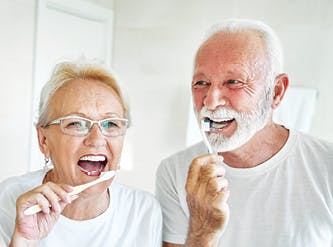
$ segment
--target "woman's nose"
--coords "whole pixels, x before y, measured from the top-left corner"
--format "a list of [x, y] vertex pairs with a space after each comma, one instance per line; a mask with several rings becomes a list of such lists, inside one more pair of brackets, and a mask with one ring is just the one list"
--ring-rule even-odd
[[98, 147], [102, 146], [106, 144], [106, 138], [102, 133], [98, 125], [95, 122], [91, 128], [89, 132], [86, 136], [84, 142], [87, 146]]
[[228, 101], [225, 93], [225, 89], [221, 85], [220, 87], [217, 85], [212, 85], [208, 90], [206, 94], [203, 102], [205, 106], [208, 110], [215, 110], [220, 107], [224, 107], [226, 106]]

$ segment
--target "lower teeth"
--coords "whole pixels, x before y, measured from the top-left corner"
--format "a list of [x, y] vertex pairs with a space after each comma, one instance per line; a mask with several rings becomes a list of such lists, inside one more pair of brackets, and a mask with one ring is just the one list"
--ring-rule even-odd
[[86, 174], [90, 176], [91, 175], [97, 175], [101, 172], [102, 168], [100, 166], [100, 169], [96, 171], [89, 171], [79, 166], [80, 170], [81, 170], [86, 173]]

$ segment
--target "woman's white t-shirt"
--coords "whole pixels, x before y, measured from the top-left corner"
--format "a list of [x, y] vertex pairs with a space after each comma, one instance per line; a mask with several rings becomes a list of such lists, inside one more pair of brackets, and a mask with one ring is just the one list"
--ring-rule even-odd
[[[45, 247], [60, 247], [58, 246], [71, 247], [83, 246], [90, 247], [142, 247], [161, 247], [162, 221], [162, 216], [160, 206], [152, 194], [144, 191], [128, 187], [117, 183], [114, 180], [109, 188], [110, 194], [110, 206], [104, 213], [93, 219], [82, 221], [75, 221], [61, 215], [48, 236], [42, 240], [40, 246]], [[41, 170], [16, 177], [10, 178], [0, 184], [0, 235], [8, 245], [15, 225], [15, 205], [17, 197], [23, 193], [41, 184], [46, 171]]]

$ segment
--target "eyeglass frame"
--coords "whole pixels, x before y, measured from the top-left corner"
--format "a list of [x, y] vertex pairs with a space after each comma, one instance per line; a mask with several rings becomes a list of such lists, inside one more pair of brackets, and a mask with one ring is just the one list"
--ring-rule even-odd
[[[83, 117], [74, 115], [71, 115], [67, 116], [61, 117], [51, 121], [44, 126], [44, 128], [45, 128], [51, 125], [59, 124], [62, 133], [67, 135], [79, 137], [87, 136], [90, 132], [94, 124], [97, 124], [99, 129], [103, 136], [110, 137], [114, 137], [121, 136], [125, 135], [129, 120], [125, 118], [119, 117], [111, 117], [99, 120], [93, 120]], [[87, 133], [80, 135], [74, 135], [66, 133], [65, 132], [63, 129], [63, 126], [61, 125], [61, 121], [66, 119], [70, 119], [72, 118], [84, 120], [90, 122], [90, 126], [88, 129]], [[112, 136], [114, 135], [106, 135], [102, 128], [100, 124], [104, 121], [109, 119], [112, 120], [120, 120], [125, 121], [125, 130], [123, 134]]]

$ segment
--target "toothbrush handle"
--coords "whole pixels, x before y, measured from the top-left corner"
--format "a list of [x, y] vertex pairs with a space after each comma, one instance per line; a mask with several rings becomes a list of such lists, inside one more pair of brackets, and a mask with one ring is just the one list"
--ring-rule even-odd
[[[90, 187], [98, 183], [102, 182], [111, 178], [115, 175], [115, 171], [107, 171], [109, 172], [106, 172], [101, 176], [97, 179], [92, 181], [85, 184], [82, 184], [74, 187], [72, 191], [67, 194], [70, 195], [70, 196], [78, 194], [89, 187]], [[36, 204], [26, 209], [24, 212], [25, 215], [31, 215], [39, 212], [42, 211], [40, 205]], [[106, 174], [107, 173], [107, 176]]]
[[37, 205], [34, 205], [28, 208], [24, 211], [24, 215], [32, 215], [37, 213], [41, 211], [42, 211], [42, 210], [39, 204], [35, 204]]

